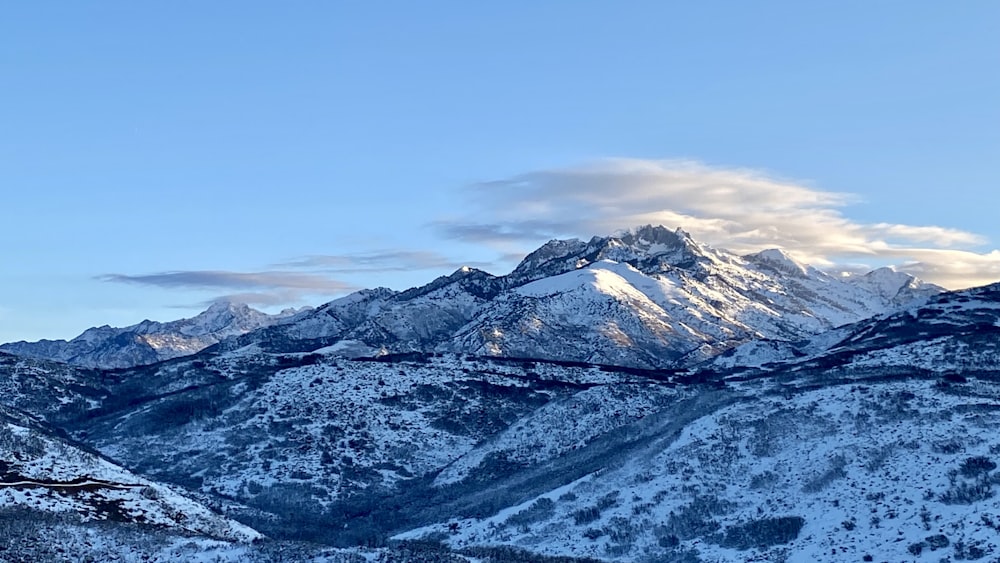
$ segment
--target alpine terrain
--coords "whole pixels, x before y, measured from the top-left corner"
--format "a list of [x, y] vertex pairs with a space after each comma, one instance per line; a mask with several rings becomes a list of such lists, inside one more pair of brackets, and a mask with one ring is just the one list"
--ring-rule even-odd
[[10, 343], [0, 357], [0, 561], [399, 561], [458, 562], [995, 561], [1000, 553], [1000, 284], [951, 293], [888, 268], [850, 277], [827, 275], [777, 249], [744, 256], [700, 244], [683, 231], [649, 226], [612, 236], [548, 242], [502, 277], [467, 267], [416, 289], [367, 289], [312, 309], [270, 317], [239, 306], [215, 306], [192, 320], [90, 330], [70, 342]]

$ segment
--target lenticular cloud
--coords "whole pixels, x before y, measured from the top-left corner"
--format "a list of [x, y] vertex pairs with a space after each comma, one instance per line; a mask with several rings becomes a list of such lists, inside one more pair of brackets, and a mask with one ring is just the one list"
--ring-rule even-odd
[[513, 241], [532, 242], [551, 237], [582, 236], [609, 232], [641, 224], [660, 224], [683, 227], [697, 239], [733, 251], [747, 253], [778, 247], [809, 263], [830, 269], [856, 269], [859, 263], [871, 266], [888, 264], [947, 287], [957, 288], [990, 283], [1000, 278], [1000, 252], [980, 253], [974, 248], [987, 242], [977, 234], [947, 227], [857, 222], [844, 211], [849, 205], [861, 203], [854, 194], [823, 191], [804, 183], [785, 179], [756, 170], [712, 167], [696, 161], [609, 159], [583, 166], [530, 172], [506, 179], [473, 185], [468, 190], [473, 206], [470, 220], [438, 222], [437, 227], [449, 237], [489, 243], [509, 249]]

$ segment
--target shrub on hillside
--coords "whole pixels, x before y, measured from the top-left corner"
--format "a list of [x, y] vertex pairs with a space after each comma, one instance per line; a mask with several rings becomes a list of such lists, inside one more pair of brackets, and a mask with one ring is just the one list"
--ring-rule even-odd
[[799, 533], [805, 522], [804, 518], [797, 516], [754, 520], [738, 525], [727, 527], [719, 544], [724, 547], [743, 550], [759, 547], [767, 547], [787, 543], [797, 538]]

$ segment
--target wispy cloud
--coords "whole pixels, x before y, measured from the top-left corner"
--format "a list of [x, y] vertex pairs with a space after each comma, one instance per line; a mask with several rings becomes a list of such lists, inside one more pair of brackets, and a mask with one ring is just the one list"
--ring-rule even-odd
[[843, 209], [861, 201], [854, 194], [824, 191], [806, 184], [754, 170], [711, 167], [698, 162], [611, 159], [580, 167], [532, 172], [507, 179], [479, 184], [469, 188], [473, 209], [468, 218], [433, 223], [438, 232], [452, 239], [486, 243], [508, 251], [513, 243], [530, 247], [551, 237], [596, 235], [648, 223], [682, 227], [703, 242], [738, 252], [749, 252], [780, 246], [805, 261], [830, 268], [861, 262], [892, 262], [899, 268], [948, 287], [965, 287], [1000, 280], [1000, 252], [978, 253], [973, 248], [986, 243], [982, 236], [953, 228], [885, 223], [863, 223], [848, 218]]
[[355, 285], [319, 274], [281, 271], [243, 272], [216, 270], [199, 270], [195, 271], [173, 271], [140, 275], [110, 274], [99, 276], [98, 280], [116, 283], [125, 283], [170, 289], [204, 290], [225, 292], [208, 302], [227, 301], [266, 306], [288, 305], [300, 302], [308, 295], [336, 295], [359, 289]]
[[174, 271], [141, 275], [109, 274], [97, 277], [103, 281], [138, 284], [168, 288], [253, 290], [258, 289], [287, 289], [320, 292], [341, 292], [351, 290], [353, 286], [344, 282], [316, 274], [274, 271], [262, 272], [240, 272], [216, 270], [198, 270], [196, 271]]
[[436, 231], [447, 238], [471, 242], [476, 242], [502, 246], [507, 243], [534, 242], [540, 240], [545, 240], [572, 230], [575, 224], [568, 222], [544, 221], [526, 221], [510, 220], [500, 224], [490, 224], [466, 223], [458, 221], [441, 220], [430, 224]]
[[96, 278], [105, 282], [133, 284], [166, 289], [215, 291], [223, 294], [206, 302], [226, 301], [268, 306], [299, 304], [308, 296], [331, 296], [356, 290], [362, 287], [333, 277], [337, 274], [351, 275], [431, 270], [448, 271], [464, 266], [491, 268], [495, 263], [477, 262], [460, 262], [433, 251], [407, 251], [403, 250], [333, 255], [312, 255], [273, 265], [268, 271], [244, 272], [221, 270], [181, 270], [143, 274], [106, 274]]
[[[271, 306], [286, 306], [300, 302], [303, 296], [302, 292], [293, 290], [278, 290], [269, 292], [247, 292], [227, 294], [201, 303], [197, 306], [204, 307], [220, 302], [239, 303], [268, 307]], [[185, 305], [179, 308], [190, 308], [190, 305]]]
[[438, 270], [456, 269], [462, 266], [489, 267], [493, 263], [479, 262], [460, 262], [439, 253], [430, 251], [382, 251], [378, 252], [332, 255], [312, 255], [276, 265], [287, 268], [318, 270], [331, 273], [393, 272], [431, 269]]

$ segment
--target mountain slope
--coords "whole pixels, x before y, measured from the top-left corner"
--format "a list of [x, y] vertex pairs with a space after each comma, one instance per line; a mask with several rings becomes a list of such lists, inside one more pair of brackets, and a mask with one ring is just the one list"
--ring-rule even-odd
[[[594, 366], [569, 367], [552, 364], [443, 356], [414, 355], [375, 361], [350, 361], [324, 355], [276, 355], [246, 350], [235, 353], [203, 353], [191, 361], [175, 361], [161, 374], [134, 374], [146, 387], [132, 387], [135, 399], [66, 426], [78, 437], [150, 477], [237, 501], [249, 507], [242, 517], [253, 526], [277, 537], [346, 543], [367, 537], [384, 537], [385, 526], [400, 526], [398, 520], [352, 521], [348, 516], [369, 502], [387, 502], [402, 491], [430, 490], [425, 479], [544, 404], [585, 393], [590, 422], [562, 438], [557, 449], [564, 449], [629, 421], [629, 416], [616, 411], [633, 402], [637, 413], [651, 409], [660, 391], [650, 388], [649, 396], [629, 398], [622, 384], [636, 378], [628, 374], [604, 371]], [[191, 383], [177, 392], [167, 392], [163, 386], [178, 376]], [[432, 507], [422, 506], [410, 518], [417, 518]], [[134, 385], [127, 376], [121, 385]]]
[[[271, 527], [273, 533], [340, 544], [383, 541], [388, 533], [400, 540], [439, 541], [472, 557], [514, 545], [540, 556], [589, 557], [607, 561], [860, 560], [866, 555], [904, 561], [919, 553], [971, 560], [997, 554], [994, 525], [1000, 525], [995, 427], [1000, 423], [1000, 364], [982, 365], [957, 377], [899, 363], [890, 366], [823, 363], [823, 354], [754, 374], [668, 372], [497, 358], [410, 354], [373, 361], [350, 361], [331, 355], [275, 355], [248, 348], [238, 352], [208, 352], [161, 367], [175, 378], [203, 369], [226, 383], [203, 386], [112, 413], [79, 427], [104, 451], [164, 480], [185, 481], [204, 494], [234, 497], [272, 516], [240, 515], [248, 522], [277, 518], [288, 527]], [[958, 369], [982, 355], [988, 342], [978, 337], [996, 306], [995, 290], [943, 295], [919, 308], [836, 331], [862, 335], [863, 327], [882, 326], [900, 330], [892, 345], [926, 345], [940, 336], [926, 329], [941, 325], [942, 315], [915, 312], [922, 308], [949, 316]], [[839, 338], [865, 354], [891, 343], [882, 328], [859, 338]], [[303, 522], [321, 524], [309, 531]]]
[[[103, 558], [109, 555], [100, 544], [117, 537], [156, 534], [169, 546], [168, 537], [177, 540], [206, 540], [217, 545], [245, 544], [263, 538], [256, 531], [214, 512], [176, 488], [166, 486], [137, 475], [58, 436], [45, 425], [39, 423], [19, 411], [0, 405], [0, 523], [0, 537], [4, 538], [0, 560], [52, 560], [75, 559], [70, 543], [81, 542], [79, 553]], [[39, 525], [49, 530], [50, 542], [37, 542], [35, 538]], [[66, 543], [62, 545], [49, 543], [55, 538], [62, 538]]]
[[50, 361], [22, 357], [0, 352], [0, 405], [17, 410], [36, 421], [56, 425], [85, 416], [100, 405], [109, 396], [105, 385], [110, 379], [100, 372]]
[[[485, 516], [450, 519], [396, 536], [400, 539], [436, 538], [459, 550], [477, 546], [516, 545], [540, 554], [598, 558], [613, 561], [809, 561], [918, 560], [918, 555], [959, 560], [994, 560], [1000, 552], [997, 546], [1000, 506], [996, 493], [1000, 473], [996, 472], [999, 447], [994, 430], [999, 421], [996, 386], [941, 387], [935, 380], [917, 378], [811, 388], [788, 386], [771, 395], [762, 380], [733, 386], [730, 399], [700, 412], [675, 427], [653, 416], [646, 427], [650, 437], [618, 460], [612, 455], [603, 467], [528, 495], [510, 498], [516, 502]], [[554, 473], [573, 466], [571, 457], [545, 467]]]
[[738, 347], [699, 367], [708, 371], [735, 370], [747, 373], [794, 369], [825, 368], [878, 370], [903, 367], [937, 372], [971, 373], [994, 370], [1000, 363], [1000, 283], [987, 286], [937, 295], [924, 303], [841, 327], [799, 342], [755, 341]]

